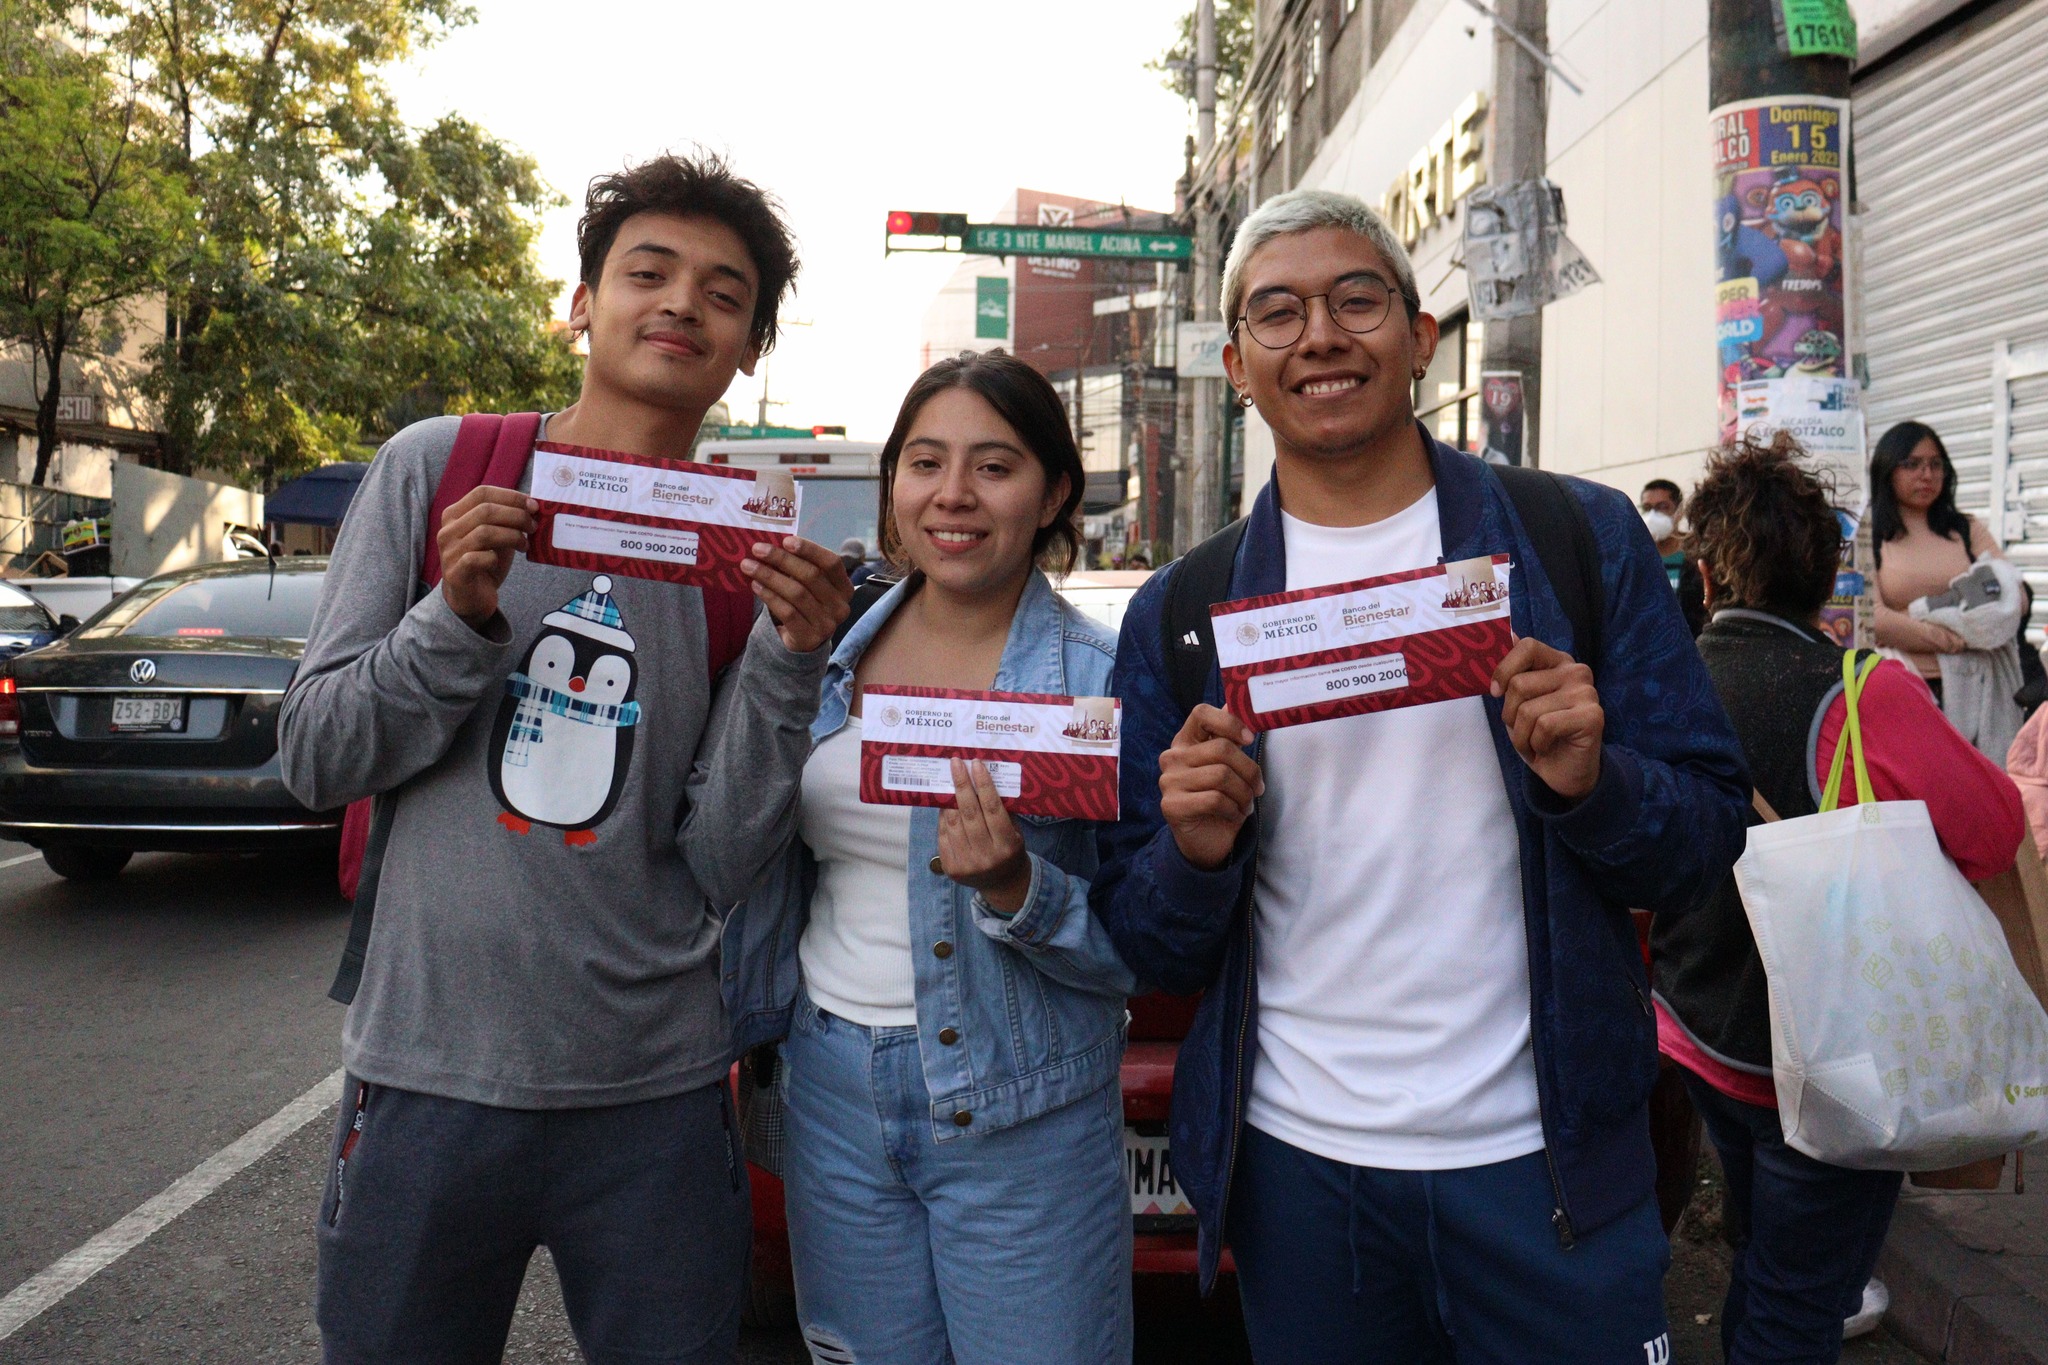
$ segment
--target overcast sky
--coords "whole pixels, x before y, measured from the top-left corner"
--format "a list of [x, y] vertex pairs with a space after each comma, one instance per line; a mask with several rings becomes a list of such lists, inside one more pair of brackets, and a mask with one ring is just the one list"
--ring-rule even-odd
[[[983, 221], [1019, 186], [1169, 211], [1192, 113], [1142, 65], [1167, 47], [1190, 0], [1026, 0], [1016, 4], [758, 0], [712, 5], [695, 0], [474, 0], [478, 20], [393, 77], [403, 110], [416, 123], [456, 110], [536, 158], [547, 180], [575, 202], [549, 216], [542, 245], [545, 268], [567, 282], [575, 276], [574, 221], [588, 177], [667, 148], [699, 143], [727, 154], [742, 173], [781, 195], [797, 234], [804, 267], [787, 317], [814, 325], [788, 328], [770, 367], [772, 423], [845, 423], [854, 438], [882, 439], [917, 366], [920, 320], [959, 256], [882, 255], [883, 219], [890, 209], [961, 211]], [[728, 395], [736, 421], [753, 419], [760, 380], [739, 377]]]

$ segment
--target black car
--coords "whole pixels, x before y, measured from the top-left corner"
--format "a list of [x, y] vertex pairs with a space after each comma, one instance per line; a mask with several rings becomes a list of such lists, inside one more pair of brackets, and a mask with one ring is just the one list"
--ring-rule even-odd
[[58, 622], [43, 605], [28, 593], [11, 583], [0, 583], [0, 658], [6, 658], [45, 645], [62, 633]]
[[0, 833], [39, 847], [51, 869], [71, 879], [115, 876], [136, 851], [251, 851], [335, 845], [342, 813], [308, 811], [284, 789], [276, 745], [280, 705], [301, 655], [327, 567], [324, 558], [238, 560], [162, 575], [141, 583], [63, 639], [0, 665]]

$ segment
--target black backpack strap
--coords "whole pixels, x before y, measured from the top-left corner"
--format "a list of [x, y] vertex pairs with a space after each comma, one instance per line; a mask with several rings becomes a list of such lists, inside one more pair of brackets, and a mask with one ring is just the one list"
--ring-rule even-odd
[[1586, 509], [1560, 476], [1547, 471], [1521, 466], [1489, 466], [1500, 479], [1524, 527], [1563, 610], [1572, 625], [1576, 657], [1599, 672], [1605, 607], [1597, 544]]
[[1216, 658], [1213, 624], [1208, 608], [1228, 599], [1238, 551], [1246, 531], [1247, 518], [1240, 518], [1195, 546], [1172, 567], [1162, 619], [1163, 644], [1170, 688], [1184, 717], [1202, 702]]
[[883, 579], [872, 576], [854, 588], [849, 613], [834, 631], [832, 649], [834, 653], [859, 620], [895, 586], [899, 580], [893, 579]]

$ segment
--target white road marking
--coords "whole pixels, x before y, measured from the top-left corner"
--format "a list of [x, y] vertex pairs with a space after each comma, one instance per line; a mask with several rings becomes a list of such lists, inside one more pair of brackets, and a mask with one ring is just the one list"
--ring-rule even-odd
[[149, 1200], [0, 1299], [0, 1341], [7, 1338], [155, 1234], [339, 1101], [344, 1072], [339, 1068], [232, 1143], [206, 1159]]
[[20, 855], [0, 861], [0, 870], [42, 858], [41, 851], [34, 851], [23, 855]]

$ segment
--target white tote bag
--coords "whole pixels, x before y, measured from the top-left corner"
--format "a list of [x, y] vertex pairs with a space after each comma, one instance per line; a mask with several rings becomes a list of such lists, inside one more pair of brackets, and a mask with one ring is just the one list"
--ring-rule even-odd
[[[2028, 1145], [2048, 1130], [2048, 1017], [2021, 976], [1995, 917], [1939, 846], [1924, 801], [1874, 801], [1864, 760], [1857, 696], [1876, 658], [1857, 671], [1853, 652], [1843, 656], [1847, 719], [1818, 814], [1753, 827], [1734, 872], [1767, 976], [1774, 1078], [1782, 1125], [1788, 1145], [1817, 1159], [1853, 1169], [1916, 1170], [1952, 1167]], [[1838, 809], [1845, 754], [1852, 760], [1859, 804]]]

